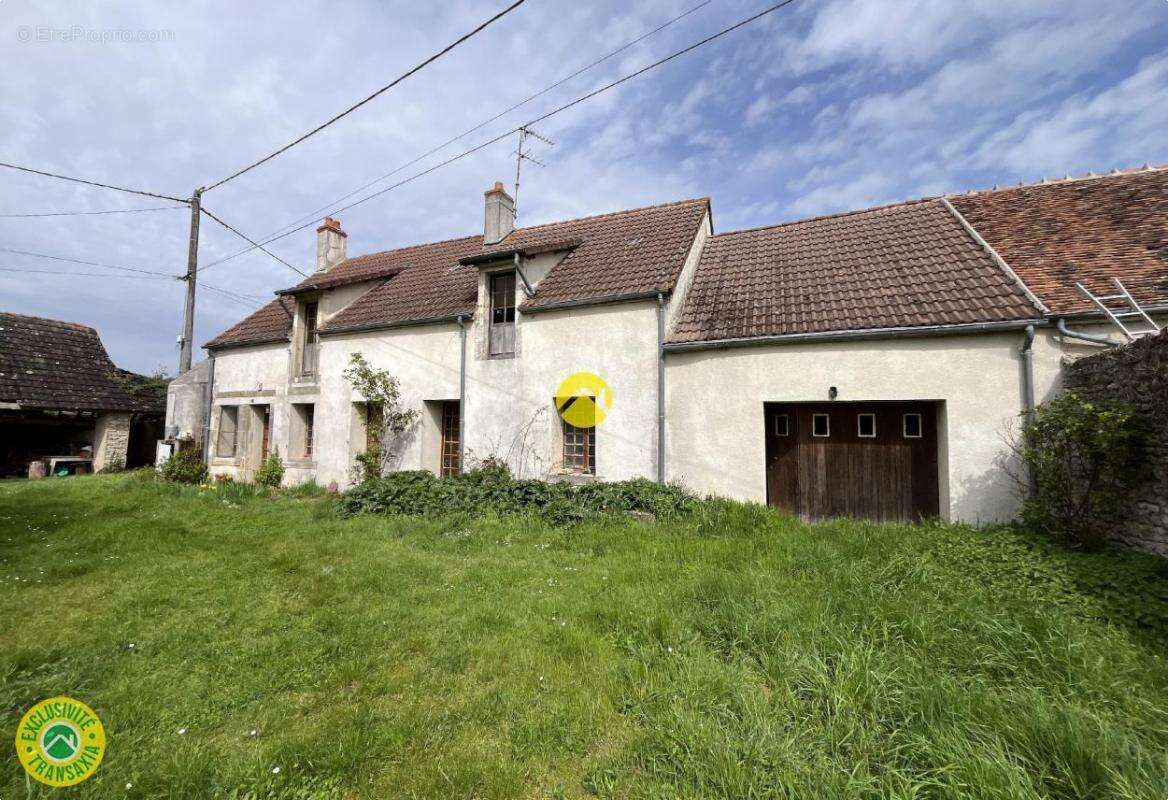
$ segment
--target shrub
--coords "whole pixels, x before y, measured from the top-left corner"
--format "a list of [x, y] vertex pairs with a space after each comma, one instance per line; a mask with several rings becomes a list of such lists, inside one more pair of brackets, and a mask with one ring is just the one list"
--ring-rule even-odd
[[282, 483], [285, 471], [282, 461], [277, 450], [273, 449], [265, 458], [255, 475], [255, 482], [263, 487], [278, 488]]
[[99, 470], [99, 474], [105, 474], [120, 473], [126, 471], [126, 467], [124, 459], [118, 459], [114, 458], [107, 463]]
[[608, 483], [595, 483], [576, 486], [569, 483], [512, 478], [504, 465], [492, 464], [457, 476], [442, 479], [426, 471], [403, 471], [363, 483], [347, 491], [337, 503], [338, 512], [345, 516], [361, 513], [427, 516], [454, 514], [477, 516], [491, 513], [499, 515], [534, 514], [554, 525], [565, 526], [604, 516], [635, 512], [651, 514], [657, 517], [679, 517], [692, 512], [697, 505], [697, 498], [678, 486], [662, 486], [645, 479]]
[[1089, 400], [1072, 391], [1040, 406], [1035, 415], [1023, 428], [1020, 456], [1030, 469], [1036, 483], [1036, 492], [1024, 502], [1023, 517], [1027, 523], [1041, 530], [1066, 537], [1077, 545], [1092, 549], [1100, 547], [1122, 518], [1130, 491], [1138, 481], [1147, 434], [1143, 425], [1129, 406], [1117, 402]]
[[191, 440], [180, 440], [177, 451], [160, 466], [160, 473], [164, 479], [180, 483], [199, 484], [204, 482], [208, 475], [201, 448]]

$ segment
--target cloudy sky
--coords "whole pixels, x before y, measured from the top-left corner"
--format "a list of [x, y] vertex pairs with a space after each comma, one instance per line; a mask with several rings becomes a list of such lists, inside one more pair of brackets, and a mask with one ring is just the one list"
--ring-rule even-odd
[[[1158, 0], [799, 0], [779, 12], [545, 122], [538, 129], [557, 143], [534, 153], [547, 167], [526, 170], [520, 197], [521, 225], [697, 196], [711, 196], [717, 232], [932, 194], [1168, 161], [1168, 2]], [[506, 5], [505, 0], [452, 0], [442, 3], [137, 3], [0, 0], [0, 160], [184, 197], [277, 148], [379, 87]], [[254, 238], [338, 205], [332, 202], [693, 7], [684, 19], [370, 189], [374, 191], [484, 141], [768, 6], [767, 0], [645, 0], [639, 3], [532, 0], [438, 62], [291, 152], [205, 195], [206, 207]], [[183, 291], [178, 281], [0, 251], [0, 308], [95, 325], [119, 366], [142, 371], [176, 367]], [[506, 140], [341, 214], [351, 255], [479, 231], [482, 223], [482, 192], [496, 180], [513, 181], [515, 141]], [[120, 214], [59, 217], [0, 217], [0, 248], [176, 274], [185, 269], [189, 214], [172, 209]], [[0, 170], [0, 214], [152, 208], [167, 203]], [[205, 284], [257, 300], [299, 280], [297, 274], [260, 252], [207, 268]], [[200, 344], [248, 313], [247, 301], [200, 289], [195, 340]], [[283, 259], [305, 270], [314, 259], [314, 225], [271, 246]], [[204, 263], [236, 252], [243, 242], [204, 218], [200, 254]]]

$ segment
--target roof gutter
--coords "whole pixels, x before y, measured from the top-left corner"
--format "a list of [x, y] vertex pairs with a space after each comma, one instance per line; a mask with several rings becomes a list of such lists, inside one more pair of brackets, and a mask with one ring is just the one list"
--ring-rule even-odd
[[805, 333], [754, 337], [741, 337], [693, 342], [677, 342], [664, 344], [664, 350], [671, 352], [680, 352], [694, 350], [719, 349], [760, 345], [788, 344], [895, 338], [911, 338], [933, 336], [955, 335], [1024, 330], [1029, 326], [1049, 326], [1049, 321], [1039, 318], [1029, 319], [965, 324], [898, 327]]

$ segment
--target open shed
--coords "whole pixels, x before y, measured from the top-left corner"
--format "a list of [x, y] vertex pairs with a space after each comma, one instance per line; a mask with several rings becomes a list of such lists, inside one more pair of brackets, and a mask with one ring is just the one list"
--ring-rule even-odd
[[145, 376], [118, 369], [111, 361], [95, 329], [74, 323], [10, 313], [0, 313], [0, 478], [29, 475], [30, 464], [54, 465], [61, 470], [95, 471], [117, 465], [132, 467], [152, 463], [154, 441], [160, 436], [165, 408], [165, 386]]

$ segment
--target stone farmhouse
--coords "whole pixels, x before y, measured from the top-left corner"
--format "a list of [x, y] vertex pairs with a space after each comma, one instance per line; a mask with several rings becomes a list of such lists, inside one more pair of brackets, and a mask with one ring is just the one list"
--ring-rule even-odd
[[[643, 477], [683, 484], [699, 492], [777, 505], [809, 518], [845, 515], [883, 519], [941, 518], [981, 522], [1014, 517], [1020, 500], [1006, 439], [1028, 410], [1059, 391], [1064, 364], [1124, 337], [1077, 286], [1110, 295], [1116, 277], [1162, 326], [1168, 307], [1168, 169], [1147, 169], [918, 200], [753, 229], [716, 233], [710, 200], [703, 198], [516, 229], [512, 201], [500, 183], [486, 193], [481, 234], [350, 257], [341, 223], [329, 218], [317, 229], [316, 272], [205, 345], [211, 358], [171, 388], [204, 404], [209, 414], [172, 412], [172, 426], [205, 442], [211, 471], [248, 479], [268, 449], [277, 448], [287, 465], [286, 481], [351, 482], [355, 457], [367, 446], [366, 403], [341, 375], [355, 352], [400, 380], [404, 406], [422, 412], [418, 422], [392, 445], [394, 469], [422, 469], [448, 475], [491, 458], [504, 460], [520, 476], [583, 481]], [[581, 428], [562, 419], [554, 397], [562, 381], [580, 371], [603, 379], [591, 395], [608, 413], [600, 424]]]

